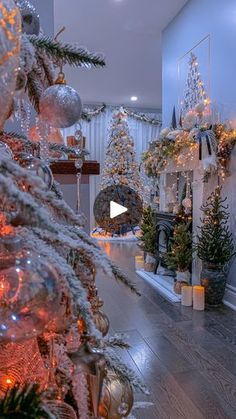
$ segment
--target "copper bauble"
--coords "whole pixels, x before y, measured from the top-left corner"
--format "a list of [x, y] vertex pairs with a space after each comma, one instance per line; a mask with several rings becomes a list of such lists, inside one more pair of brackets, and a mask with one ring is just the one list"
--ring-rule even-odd
[[132, 410], [133, 404], [133, 390], [131, 385], [128, 380], [122, 379], [122, 380], [113, 372], [109, 371], [104, 381], [103, 393], [102, 398], [99, 409], [100, 417], [108, 419], [121, 419], [128, 416]]
[[[57, 128], [50, 127], [50, 131], [47, 137], [48, 142], [51, 143], [64, 144], [63, 137], [59, 129]], [[29, 132], [29, 136], [30, 140], [36, 142], [40, 142], [41, 139], [36, 126], [32, 126]]]
[[101, 333], [103, 336], [104, 337], [108, 334], [110, 326], [110, 324], [109, 320], [107, 316], [104, 312], [100, 311], [96, 311], [93, 316], [94, 323], [96, 327]]

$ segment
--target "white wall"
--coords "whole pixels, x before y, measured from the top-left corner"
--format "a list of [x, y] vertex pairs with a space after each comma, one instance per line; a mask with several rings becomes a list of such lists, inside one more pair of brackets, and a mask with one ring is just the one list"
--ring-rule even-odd
[[165, 125], [169, 125], [173, 106], [177, 104], [177, 65], [178, 59], [186, 53], [207, 35], [210, 35], [210, 66], [211, 98], [214, 103], [222, 104], [225, 108], [225, 117], [236, 117], [236, 96], [235, 79], [236, 57], [235, 51], [236, 31], [236, 0], [190, 0], [187, 4], [166, 29], [163, 34], [163, 117]]
[[[163, 33], [163, 114], [164, 126], [170, 124], [173, 106], [178, 104], [178, 88], [177, 65], [178, 59], [188, 52], [191, 49], [202, 39], [210, 34], [210, 76], [211, 88], [210, 93], [212, 102], [221, 108], [221, 117], [227, 119], [236, 119], [236, 93], [235, 80], [236, 58], [236, 0], [190, 0], [174, 20], [170, 24]], [[223, 194], [228, 197], [228, 202], [231, 214], [230, 222], [232, 231], [236, 239], [236, 217], [235, 213], [236, 203], [236, 150], [234, 150], [231, 162], [231, 176], [225, 182], [223, 186]], [[229, 286], [234, 288], [227, 292], [236, 292], [236, 262], [235, 259], [228, 279]], [[232, 294], [227, 297], [233, 300]]]

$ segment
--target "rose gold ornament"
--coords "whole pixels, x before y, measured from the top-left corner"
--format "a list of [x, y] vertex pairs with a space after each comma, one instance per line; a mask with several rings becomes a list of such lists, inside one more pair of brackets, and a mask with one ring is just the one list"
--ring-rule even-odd
[[99, 408], [99, 413], [102, 418], [111, 419], [121, 419], [128, 416], [132, 410], [133, 404], [133, 390], [131, 385], [128, 380], [123, 379], [121, 380], [113, 371], [109, 371], [104, 381], [103, 393], [101, 402]]
[[[59, 129], [57, 128], [50, 127], [50, 130], [47, 137], [48, 142], [53, 143], [62, 144], [64, 143], [62, 134], [61, 133]], [[36, 126], [32, 126], [29, 132], [29, 136], [30, 140], [36, 142], [40, 142], [40, 136], [38, 132], [38, 130]]]

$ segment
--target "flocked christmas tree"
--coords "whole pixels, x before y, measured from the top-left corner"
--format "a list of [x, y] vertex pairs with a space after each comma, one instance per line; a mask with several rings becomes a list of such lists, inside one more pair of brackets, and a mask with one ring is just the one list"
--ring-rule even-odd
[[182, 105], [181, 114], [183, 115], [187, 112], [191, 110], [200, 103], [204, 103], [207, 99], [207, 95], [204, 84], [199, 69], [199, 64], [197, 58], [192, 52], [190, 55], [188, 74], [187, 77], [186, 86], [184, 92], [184, 96], [183, 100], [181, 104]]
[[109, 139], [103, 173], [102, 176], [101, 188], [103, 189], [109, 186], [120, 185], [128, 186], [139, 194], [141, 193], [141, 183], [139, 171], [139, 166], [136, 160], [136, 155], [134, 146], [134, 142], [130, 135], [127, 120], [127, 116], [122, 107], [120, 110], [114, 112], [112, 119]]
[[[20, 135], [0, 131], [0, 141], [0, 292], [0, 418], [7, 419], [14, 417], [18, 419], [47, 417], [53, 419], [103, 417], [103, 413], [112, 417], [108, 401], [118, 392], [120, 398], [116, 403], [118, 417], [127, 417], [132, 407], [133, 398], [131, 382], [135, 388], [145, 390], [140, 381], [128, 367], [124, 366], [112, 348], [126, 346], [121, 337], [108, 338], [109, 321], [101, 309], [103, 303], [99, 297], [96, 286], [96, 269], [100, 267], [109, 275], [113, 272], [115, 276], [135, 290], [128, 280], [82, 229], [83, 218], [67, 205], [46, 161], [40, 159], [40, 144], [33, 143]], [[0, 130], [2, 130], [10, 110], [14, 113], [12, 98], [24, 96], [26, 85], [30, 97], [36, 108], [42, 91], [53, 83], [53, 63], [49, 58], [56, 54], [64, 63], [74, 58], [78, 65], [88, 64], [103, 65], [103, 62], [81, 49], [74, 49], [69, 46], [64, 47], [58, 42], [46, 40], [39, 35], [40, 21], [35, 9], [27, 0], [19, 0], [21, 15], [13, 0], [2, 0], [0, 4], [0, 77]], [[69, 156], [73, 150], [62, 146], [63, 151]], [[21, 16], [23, 19], [23, 34], [21, 34]], [[49, 151], [59, 145], [50, 144]], [[56, 116], [65, 117], [65, 112]]]

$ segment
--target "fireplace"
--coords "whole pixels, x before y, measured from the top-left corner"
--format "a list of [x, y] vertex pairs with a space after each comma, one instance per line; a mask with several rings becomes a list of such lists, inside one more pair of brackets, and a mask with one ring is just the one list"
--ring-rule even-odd
[[175, 222], [175, 215], [173, 214], [162, 212], [158, 212], [156, 215], [156, 227], [157, 243], [156, 250], [157, 262], [156, 273], [164, 275], [173, 275], [173, 272], [168, 269], [165, 263], [164, 259], [164, 255], [170, 248], [171, 240], [170, 240], [173, 235], [174, 226]]

